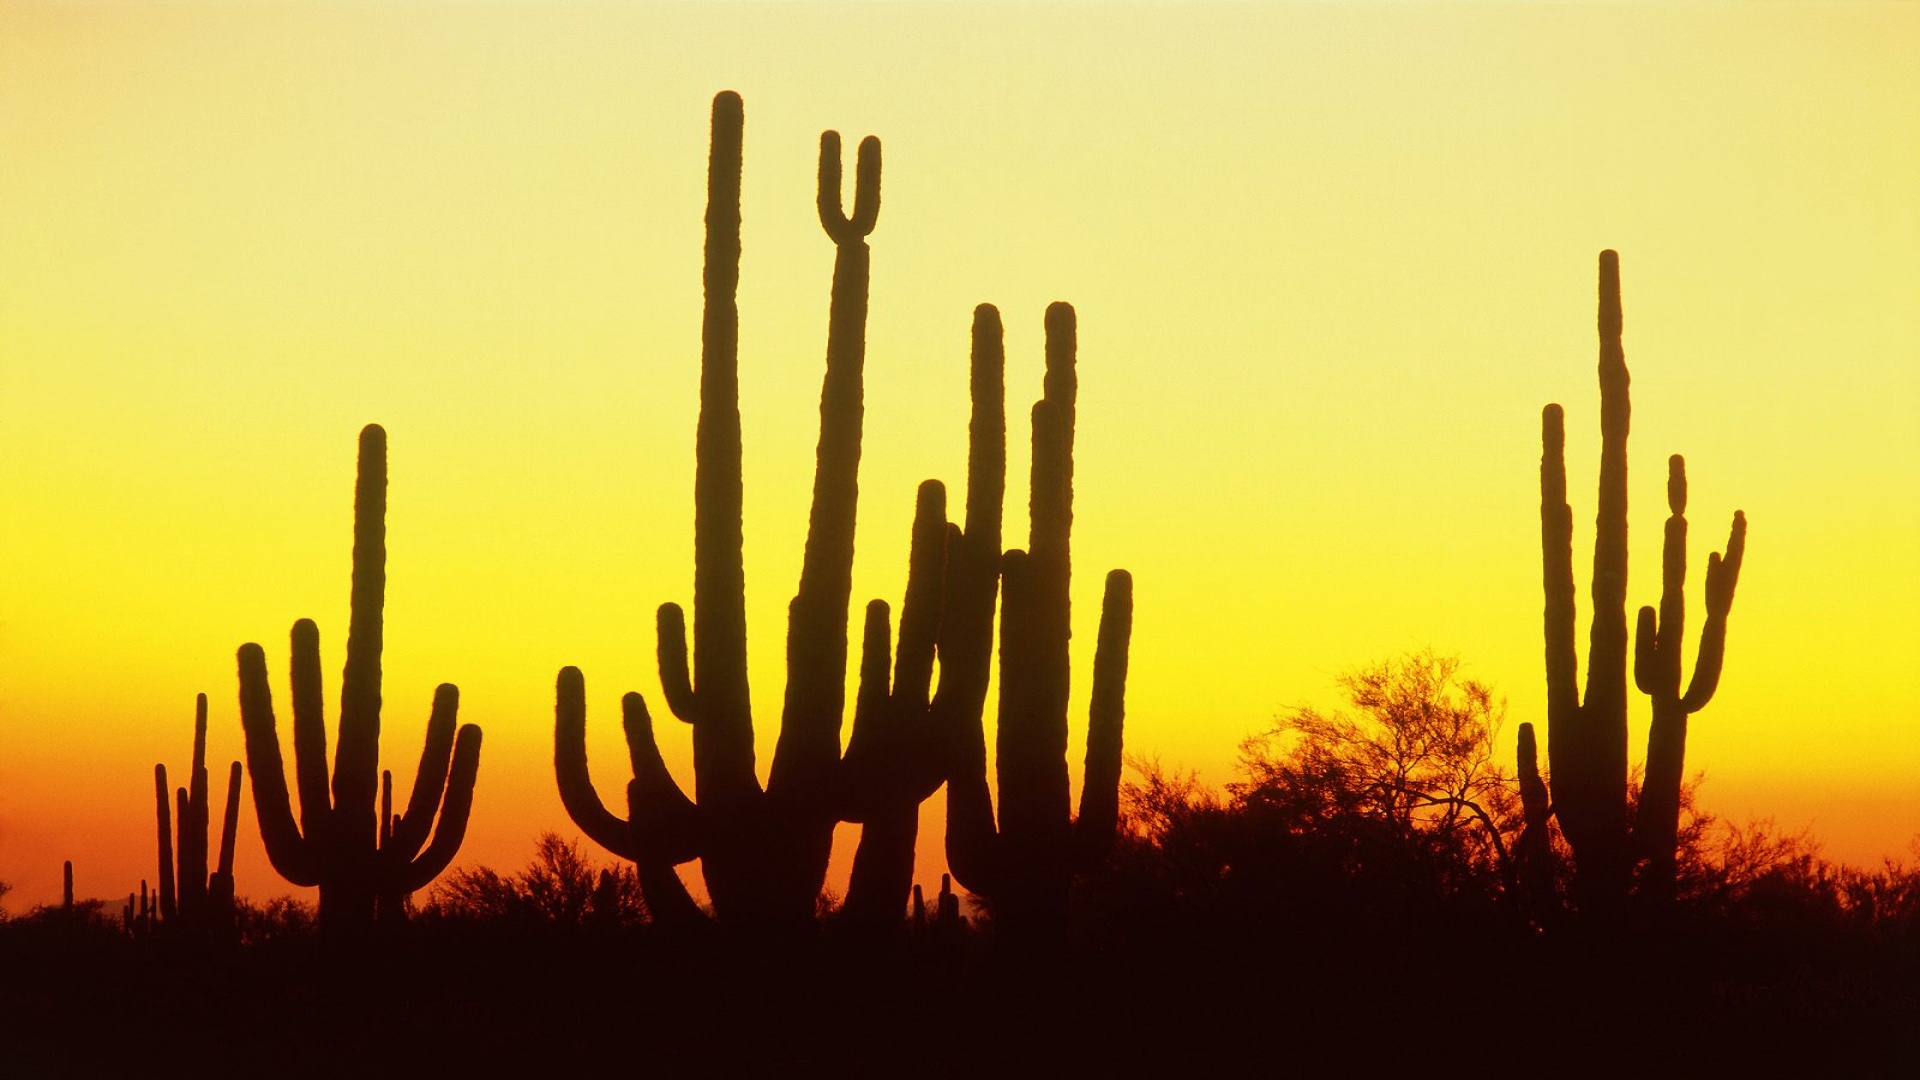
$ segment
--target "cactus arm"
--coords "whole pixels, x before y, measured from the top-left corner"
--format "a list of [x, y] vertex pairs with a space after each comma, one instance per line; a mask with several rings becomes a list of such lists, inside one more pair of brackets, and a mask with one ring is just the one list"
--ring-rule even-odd
[[458, 689], [450, 684], [441, 684], [435, 691], [422, 750], [406, 809], [397, 820], [390, 820], [390, 812], [383, 809], [383, 820], [389, 820], [392, 833], [389, 843], [396, 851], [396, 858], [402, 861], [412, 858], [427, 840], [436, 808], [445, 791], [451, 752], [457, 725]]
[[218, 855], [217, 872], [231, 878], [233, 870], [242, 781], [242, 764], [235, 760], [230, 767], [223, 817], [221, 837]]
[[160, 910], [163, 920], [172, 921], [176, 916], [175, 871], [173, 846], [174, 842], [172, 818], [171, 793], [164, 764], [155, 764], [155, 796], [158, 833]]
[[1683, 711], [1691, 713], [1703, 708], [1713, 697], [1723, 667], [1727, 622], [1744, 554], [1746, 521], [1743, 513], [1735, 511], [1725, 555], [1710, 555], [1706, 581], [1707, 617], [1704, 623], [1693, 675], [1681, 704]]
[[630, 818], [629, 834], [634, 855], [628, 857], [639, 863], [661, 863], [670, 867], [701, 856], [697, 806], [683, 792], [665, 765], [654, 736], [652, 718], [641, 695], [630, 692], [622, 697], [623, 727], [633, 779], [628, 786], [628, 806], [641, 806], [643, 814]]
[[241, 713], [247, 770], [252, 779], [255, 809], [268, 859], [279, 874], [295, 886], [310, 887], [321, 883], [321, 857], [295, 823], [289, 800], [262, 648], [249, 642], [238, 650]]
[[311, 836], [326, 836], [332, 811], [326, 735], [324, 696], [318, 627], [311, 619], [301, 619], [294, 624], [291, 635], [292, 733], [296, 786], [299, 803], [301, 827]]
[[910, 714], [921, 715], [929, 704], [939, 630], [943, 615], [947, 533], [945, 488], [939, 481], [927, 480], [918, 487], [910, 547], [908, 579], [902, 606], [898, 652], [895, 662], [893, 697], [904, 701]]
[[1633, 672], [1636, 686], [1640, 692], [1652, 695], [1658, 686], [1659, 638], [1656, 610], [1650, 606], [1642, 606], [1638, 613], [1634, 640], [1635, 652]]
[[380, 725], [385, 569], [385, 519], [387, 492], [387, 444], [385, 432], [377, 425], [367, 425], [360, 434], [355, 494], [349, 629], [341, 689], [339, 723], [332, 780], [334, 810], [330, 841], [350, 851], [377, 849], [378, 748]]
[[684, 612], [677, 604], [667, 603], [658, 608], [656, 619], [657, 649], [658, 666], [664, 695], [671, 713], [686, 724], [696, 723], [698, 702], [691, 683]]
[[855, 203], [851, 219], [842, 213], [841, 139], [837, 132], [829, 130], [821, 134], [817, 192], [818, 212], [824, 229], [837, 245], [854, 243], [871, 234], [876, 223], [880, 205], [881, 145], [877, 138], [869, 136], [860, 141], [857, 153]]
[[1122, 770], [1125, 692], [1133, 611], [1132, 579], [1125, 570], [1114, 570], [1107, 576], [1093, 669], [1089, 724], [1082, 793], [1074, 831], [1082, 868], [1089, 868], [1103, 860], [1111, 848], [1117, 827], [1119, 782]]
[[562, 803], [569, 816], [585, 835], [617, 856], [631, 860], [635, 858], [627, 822], [608, 810], [593, 787], [589, 774], [585, 735], [586, 706], [583, 675], [576, 667], [562, 668], [557, 679], [554, 748], [555, 775]]
[[[649, 858], [636, 859], [636, 872], [651, 920], [657, 925], [665, 927], [690, 927], [704, 925], [707, 921], [705, 914], [694, 901], [669, 860]], [[652, 792], [641, 792], [641, 781], [635, 779], [628, 787], [630, 820], [643, 822], [649, 813], [648, 806], [655, 797]]]
[[1555, 731], [1563, 729], [1562, 718], [1570, 719], [1578, 709], [1579, 698], [1576, 638], [1576, 593], [1572, 552], [1573, 530], [1571, 508], [1567, 500], [1564, 413], [1558, 404], [1549, 404], [1542, 412], [1541, 517], [1545, 603], [1544, 615], [1550, 744]]
[[455, 739], [450, 774], [431, 842], [417, 858], [403, 865], [395, 876], [399, 892], [410, 893], [424, 887], [449, 866], [463, 842], [471, 811], [473, 790], [477, 777], [482, 735], [480, 728], [471, 723], [460, 727]]
[[713, 101], [706, 220], [700, 407], [696, 439], [695, 547], [696, 554], [691, 687], [698, 695], [700, 721], [695, 727], [696, 797], [702, 802], [729, 803], [758, 794], [747, 672], [744, 570], [742, 551], [742, 459], [738, 388], [738, 305], [743, 110], [738, 94], [723, 91]]

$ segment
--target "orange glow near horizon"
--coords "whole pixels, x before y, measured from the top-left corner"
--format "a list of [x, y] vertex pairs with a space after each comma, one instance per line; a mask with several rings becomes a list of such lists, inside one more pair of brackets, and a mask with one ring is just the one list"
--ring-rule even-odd
[[[1124, 565], [1137, 581], [1127, 749], [1226, 783], [1240, 742], [1296, 703], [1334, 704], [1339, 674], [1429, 645], [1508, 698], [1510, 723], [1542, 717], [1538, 411], [1564, 404], [1583, 624], [1598, 452], [1593, 259], [1620, 250], [1633, 395], [1631, 604], [1656, 600], [1665, 456], [1687, 455], [1693, 604], [1736, 507], [1752, 525], [1718, 698], [1693, 720], [1687, 756], [1711, 811], [1808, 828], [1840, 859], [1901, 856], [1920, 827], [1920, 719], [1905, 692], [1920, 600], [1914, 477], [1920, 474], [1920, 8], [1908, 5], [1137, 5], [1096, 18], [1082, 5], [189, 3], [139, 8], [26, 0], [0, 17], [0, 739], [0, 870], [10, 911], [57, 898], [65, 858], [83, 896], [123, 897], [153, 875], [152, 764], [183, 775], [196, 691], [212, 698], [214, 798], [241, 749], [233, 652], [259, 641], [283, 698], [290, 624], [316, 618], [333, 697], [345, 639], [354, 435], [372, 421], [392, 437], [383, 760], [408, 784], [435, 684], [452, 681], [487, 738], [463, 863], [518, 869], [545, 828], [573, 836], [551, 779], [553, 682], [562, 664], [585, 671], [595, 778], [609, 798], [625, 782], [617, 700], [631, 688], [658, 702], [652, 611], [690, 595], [707, 102], [731, 87], [747, 107], [741, 330], [750, 650], [763, 773], [777, 733], [786, 602], [799, 579], [833, 253], [814, 216], [814, 157], [822, 128], [883, 139], [886, 171], [874, 250], [855, 603], [901, 595], [915, 485], [929, 476], [964, 494], [967, 326], [975, 303], [995, 302], [1008, 325], [1009, 543], [1025, 534], [1026, 406], [1040, 393], [1041, 313], [1056, 298], [1079, 309], [1081, 390], [1076, 474], [1074, 771], [1077, 775], [1101, 574]], [[257, 898], [287, 891], [262, 856], [248, 796], [238, 889]], [[922, 806], [921, 881], [938, 883], [943, 797]], [[661, 724], [669, 765], [691, 786], [686, 729]], [[831, 886], [844, 888], [853, 831], [843, 826]]]

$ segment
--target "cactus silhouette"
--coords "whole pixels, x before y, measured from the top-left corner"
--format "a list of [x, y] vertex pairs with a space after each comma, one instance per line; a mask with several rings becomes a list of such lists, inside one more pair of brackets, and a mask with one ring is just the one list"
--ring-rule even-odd
[[[1132, 618], [1131, 577], [1117, 569], [1106, 578], [1095, 658], [1083, 789], [1077, 818], [1072, 814], [1066, 754], [1068, 721], [1072, 493], [1077, 341], [1074, 311], [1068, 304], [1055, 303], [1046, 310], [1046, 370], [1043, 397], [1033, 406], [1028, 550], [1008, 550], [1000, 558], [1002, 592], [999, 711], [996, 760], [1000, 803], [997, 820], [986, 777], [983, 707], [944, 714], [952, 759], [948, 782], [947, 856], [953, 875], [963, 887], [992, 901], [996, 925], [1011, 938], [1055, 942], [1065, 934], [1070, 878], [1106, 855], [1116, 828], [1124, 717], [1124, 692]], [[1003, 360], [998, 315], [986, 307], [975, 314], [975, 435], [994, 424], [979, 422], [980, 356], [996, 367]], [[959, 624], [941, 633], [942, 666], [984, 665], [987, 651], [979, 648], [979, 626]], [[980, 507], [981, 533], [998, 532], [999, 511]], [[975, 670], [963, 685], [985, 687], [984, 670]], [[963, 587], [949, 605], [966, 610]], [[970, 489], [969, 530], [976, 523]]]
[[231, 762], [217, 865], [208, 872], [209, 788], [205, 757], [207, 725], [207, 699], [203, 693], [196, 697], [194, 740], [189, 786], [172, 791], [175, 813], [170, 814], [168, 780], [164, 764], [155, 764], [156, 812], [158, 832], [160, 898], [159, 913], [164, 924], [198, 932], [218, 931], [231, 928], [234, 915], [233, 865], [242, 769], [240, 761]]
[[[562, 669], [556, 697], [555, 767], [563, 802], [581, 830], [611, 851], [635, 860], [653, 917], [684, 920], [696, 914], [671, 866], [698, 857], [716, 915], [724, 922], [762, 926], [811, 924], [830, 852], [834, 826], [843, 814], [872, 810], [875, 792], [857, 785], [858, 766], [843, 766], [841, 748], [858, 468], [861, 448], [863, 377], [870, 255], [866, 240], [878, 219], [880, 143], [869, 136], [859, 147], [853, 213], [842, 213], [839, 135], [822, 134], [818, 184], [820, 222], [836, 246], [814, 491], [799, 589], [789, 608], [788, 671], [781, 730], [765, 789], [757, 778], [746, 662], [737, 314], [743, 112], [739, 96], [725, 91], [714, 98], [708, 182], [700, 411], [697, 432], [694, 620], [690, 664], [684, 611], [663, 604], [657, 617], [661, 679], [670, 712], [693, 728], [695, 793], [689, 800], [662, 765], [645, 700], [633, 693], [622, 699], [632, 776], [626, 822], [607, 809], [591, 786], [585, 762], [583, 678], [576, 668]], [[884, 730], [893, 698], [911, 699], [921, 631], [902, 629], [902, 687], [886, 692], [884, 606], [869, 612], [865, 671], [881, 673], [870, 681], [868, 721], [856, 720], [856, 729]], [[911, 588], [902, 626], [924, 626], [919, 597]], [[920, 795], [924, 799], [940, 782], [932, 752]], [[895, 921], [905, 913], [903, 885]], [[937, 557], [921, 550], [914, 564]]]
[[274, 869], [294, 885], [320, 887], [320, 921], [323, 933], [350, 933], [375, 921], [404, 918], [404, 900], [447, 868], [464, 838], [479, 761], [481, 730], [473, 724], [456, 726], [458, 691], [446, 683], [436, 690], [414, 785], [404, 815], [391, 815], [391, 774], [382, 780], [378, 768], [385, 575], [386, 433], [371, 424], [360, 433], [356, 487], [350, 623], [342, 684], [335, 760], [329, 782], [318, 629], [311, 620], [296, 621], [291, 632], [293, 740], [300, 820], [295, 823], [284, 771], [263, 649], [252, 642], [238, 649], [241, 712], [247, 764], [264, 845]]
[[[1598, 322], [1602, 444], [1592, 590], [1593, 609], [1585, 699], [1577, 683], [1575, 587], [1572, 566], [1572, 511], [1566, 499], [1564, 414], [1559, 404], [1547, 405], [1542, 417], [1541, 506], [1549, 752], [1554, 813], [1575, 856], [1574, 897], [1581, 910], [1605, 919], [1617, 914], [1627, 894], [1636, 857], [1664, 831], [1668, 866], [1672, 856], [1672, 826], [1648, 823], [1637, 847], [1627, 818], [1627, 442], [1630, 424], [1629, 377], [1622, 344], [1623, 321], [1617, 253], [1600, 253]], [[1684, 581], [1684, 474], [1676, 464], [1668, 489], [1675, 516], [1667, 528], [1666, 587], [1656, 643], [1651, 615], [1642, 613], [1641, 682], [1656, 697], [1656, 729], [1650, 740], [1648, 788], [1655, 786], [1654, 768], [1661, 772], [1654, 810], [1660, 822], [1676, 821], [1686, 708], [1664, 701], [1670, 668], [1673, 697], [1677, 698], [1679, 640], [1683, 610], [1678, 593]], [[1709, 627], [1702, 643], [1700, 706], [1710, 696], [1719, 672], [1727, 610], [1744, 545], [1745, 518], [1737, 513], [1726, 562], [1716, 560], [1709, 574]]]
[[1637, 689], [1651, 697], [1652, 711], [1645, 776], [1634, 827], [1636, 852], [1648, 860], [1640, 876], [1640, 892], [1655, 902], [1671, 898], [1674, 887], [1677, 835], [1688, 716], [1704, 707], [1713, 697], [1722, 671], [1728, 617], [1744, 554], [1746, 523], [1742, 511], [1734, 514], [1724, 557], [1710, 553], [1705, 585], [1707, 619], [1701, 633], [1694, 673], [1683, 694], [1681, 690], [1681, 653], [1684, 633], [1687, 523], [1684, 516], [1688, 491], [1683, 457], [1676, 454], [1669, 459], [1668, 498], [1670, 513], [1664, 533], [1662, 587], [1659, 609], [1644, 605], [1637, 614], [1635, 672]]

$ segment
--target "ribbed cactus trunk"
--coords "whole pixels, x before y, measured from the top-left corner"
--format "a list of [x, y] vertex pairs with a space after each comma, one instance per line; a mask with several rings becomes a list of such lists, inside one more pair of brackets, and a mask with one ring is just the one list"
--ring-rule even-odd
[[1706, 706], [1716, 690], [1723, 666], [1727, 621], [1744, 554], [1746, 523], [1741, 511], [1734, 514], [1725, 556], [1710, 554], [1706, 580], [1707, 620], [1701, 634], [1693, 677], [1682, 694], [1681, 655], [1685, 625], [1686, 521], [1687, 484], [1684, 459], [1678, 454], [1669, 459], [1668, 500], [1670, 511], [1663, 543], [1662, 593], [1659, 608], [1641, 607], [1636, 632], [1635, 680], [1639, 689], [1651, 698], [1652, 712], [1644, 784], [1634, 826], [1634, 847], [1647, 860], [1640, 876], [1640, 897], [1658, 905], [1672, 899], [1675, 887], [1677, 838], [1688, 716]]
[[1566, 499], [1564, 414], [1557, 404], [1543, 410], [1541, 501], [1549, 751], [1555, 806], [1562, 830], [1575, 855], [1574, 901], [1582, 911], [1604, 920], [1618, 915], [1628, 891], [1633, 860], [1627, 830], [1627, 633], [1625, 608], [1627, 580], [1627, 442], [1630, 424], [1629, 376], [1624, 357], [1618, 262], [1616, 253], [1605, 250], [1599, 258], [1599, 321], [1602, 448], [1592, 581], [1592, 612], [1585, 698], [1581, 698], [1577, 680], [1575, 588], [1572, 566], [1572, 513]]
[[1108, 574], [1096, 651], [1084, 782], [1078, 818], [1073, 815], [1066, 759], [1069, 663], [1072, 493], [1077, 341], [1073, 308], [1057, 302], [1046, 312], [1047, 361], [1043, 398], [1033, 407], [1029, 550], [1009, 550], [1001, 558], [1000, 696], [996, 751], [1000, 806], [997, 822], [986, 782], [984, 736], [980, 713], [959, 718], [949, 785], [948, 858], [957, 881], [990, 899], [999, 930], [1016, 943], [1055, 943], [1065, 937], [1068, 887], [1073, 876], [1105, 855], [1115, 829], [1124, 713], [1124, 688], [1132, 612], [1131, 579], [1123, 570]]
[[383, 918], [402, 916], [405, 897], [427, 884], [449, 865], [463, 841], [478, 767], [481, 731], [472, 724], [457, 726], [458, 690], [449, 683], [437, 687], [414, 785], [405, 812], [395, 818], [379, 807], [381, 788], [378, 754], [385, 571], [386, 434], [375, 424], [361, 432], [356, 487], [350, 627], [342, 685], [339, 736], [331, 781], [328, 773], [318, 629], [309, 619], [296, 622], [291, 633], [293, 736], [301, 821], [294, 820], [280, 749], [263, 650], [256, 644], [242, 645], [238, 657], [247, 763], [264, 844], [274, 869], [295, 885], [320, 887], [320, 926], [329, 934], [352, 934]]

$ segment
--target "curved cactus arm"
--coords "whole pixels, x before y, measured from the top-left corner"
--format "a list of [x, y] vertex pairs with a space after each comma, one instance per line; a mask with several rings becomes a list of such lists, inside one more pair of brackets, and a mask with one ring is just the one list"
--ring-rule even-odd
[[1090, 866], [1105, 858], [1112, 846], [1118, 822], [1118, 793], [1122, 767], [1125, 695], [1133, 612], [1132, 578], [1125, 570], [1114, 570], [1107, 575], [1093, 669], [1089, 725], [1082, 792], [1074, 834], [1083, 866]]
[[451, 751], [457, 725], [458, 691], [452, 684], [441, 684], [435, 691], [422, 750], [406, 809], [397, 819], [392, 819], [390, 811], [383, 808], [383, 818], [391, 829], [391, 838], [383, 847], [392, 846], [401, 860], [411, 859], [427, 841], [436, 809], [446, 788]]
[[256, 644], [248, 643], [238, 650], [241, 713], [247, 766], [252, 782], [256, 812], [266, 853], [276, 872], [296, 886], [309, 887], [320, 885], [322, 854], [301, 833], [293, 818], [278, 740], [263, 650]]
[[318, 627], [311, 619], [301, 619], [294, 624], [291, 634], [292, 740], [301, 826], [311, 836], [325, 836], [332, 811], [323, 684]]
[[231, 878], [233, 871], [242, 780], [242, 765], [238, 760], [230, 764], [217, 867], [217, 872]]
[[685, 795], [667, 768], [655, 740], [651, 715], [641, 695], [630, 692], [622, 697], [623, 727], [633, 779], [628, 786], [628, 806], [640, 808], [641, 814], [630, 813], [628, 828], [634, 860], [639, 863], [662, 863], [672, 867], [701, 856], [698, 810], [694, 802]]
[[1718, 554], [1710, 555], [1706, 578], [1707, 618], [1703, 626], [1694, 673], [1681, 703], [1684, 712], [1696, 712], [1709, 702], [1716, 689], [1723, 665], [1727, 622], [1743, 559], [1747, 524], [1744, 513], [1735, 511], [1724, 558]]
[[418, 858], [400, 865], [395, 878], [400, 891], [410, 893], [424, 887], [449, 866], [463, 842], [471, 811], [473, 792], [478, 770], [482, 733], [477, 725], [467, 724], [460, 727], [455, 739], [450, 773], [432, 840]]
[[589, 774], [585, 735], [586, 706], [583, 675], [577, 668], [567, 667], [560, 670], [557, 682], [554, 746], [554, 767], [561, 800], [570, 818], [588, 837], [617, 856], [631, 860], [635, 857], [627, 822], [608, 810], [593, 787]]
[[[687, 927], [705, 925], [706, 915], [692, 898], [670, 861], [644, 857], [636, 860], [636, 872], [651, 920], [662, 927]], [[636, 779], [628, 785], [630, 820], [644, 821], [650, 812], [647, 808], [655, 797], [653, 793], [641, 791], [642, 782]]]
[[698, 705], [689, 670], [685, 615], [679, 605], [667, 602], [658, 609], [656, 619], [658, 669], [669, 710], [675, 717], [688, 724], [696, 723]]

